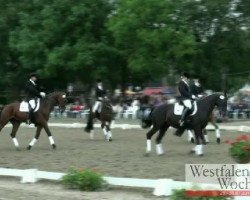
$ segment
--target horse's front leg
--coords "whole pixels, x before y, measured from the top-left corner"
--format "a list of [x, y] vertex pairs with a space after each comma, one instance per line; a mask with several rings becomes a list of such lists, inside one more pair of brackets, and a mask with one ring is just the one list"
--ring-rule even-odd
[[215, 127], [216, 139], [217, 143], [220, 144], [221, 140], [221, 136], [219, 127], [214, 121], [210, 123]]
[[47, 133], [49, 140], [50, 144], [54, 150], [56, 147], [54, 140], [50, 131], [48, 127], [48, 126], [47, 122], [46, 125], [44, 126], [45, 132]]
[[207, 130], [205, 129], [203, 129], [203, 133], [204, 139], [203, 144], [208, 144], [209, 142], [208, 133], [207, 135]]
[[35, 136], [31, 141], [29, 144], [29, 147], [28, 145], [27, 150], [29, 150], [34, 146], [38, 139], [39, 139], [42, 128], [42, 127], [38, 125], [37, 128]]
[[188, 134], [188, 141], [192, 143], [194, 143], [194, 137], [191, 129], [189, 129], [187, 130]]
[[160, 130], [158, 135], [156, 139], [156, 151], [157, 155], [163, 155], [164, 153], [161, 141], [162, 141], [163, 135], [164, 137], [166, 130], [167, 132], [168, 126], [163, 126]]
[[196, 141], [196, 145], [192, 150], [192, 152], [196, 152], [194, 153], [199, 156], [203, 156], [203, 146], [202, 141], [204, 141], [203, 132], [202, 133], [202, 128], [198, 127], [199, 128], [195, 128], [194, 130]]
[[102, 121], [101, 123], [101, 127], [103, 131], [105, 139], [105, 140], [110, 141], [112, 141], [112, 134], [110, 130], [110, 123], [108, 122]]

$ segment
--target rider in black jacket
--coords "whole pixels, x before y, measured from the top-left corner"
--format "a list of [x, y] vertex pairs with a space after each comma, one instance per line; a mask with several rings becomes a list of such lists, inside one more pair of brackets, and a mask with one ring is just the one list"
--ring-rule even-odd
[[25, 100], [26, 101], [29, 103], [29, 119], [27, 123], [35, 122], [34, 121], [34, 114], [33, 112], [35, 108], [37, 103], [37, 99], [40, 98], [44, 98], [46, 94], [43, 92], [41, 90], [38, 84], [37, 85], [37, 80], [38, 78], [36, 74], [32, 73], [33, 74], [30, 74], [29, 80], [26, 82], [25, 87], [25, 91], [26, 95]]
[[95, 89], [95, 93], [96, 99], [95, 103], [93, 107], [93, 111], [92, 109], [93, 113], [99, 112], [98, 111], [100, 106], [103, 99], [106, 95], [106, 91], [103, 87], [103, 84], [101, 80], [99, 78], [96, 83]]

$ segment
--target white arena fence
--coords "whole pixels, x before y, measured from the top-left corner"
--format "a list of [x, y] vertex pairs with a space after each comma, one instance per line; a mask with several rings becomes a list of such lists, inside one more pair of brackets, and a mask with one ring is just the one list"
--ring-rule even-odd
[[[131, 178], [113, 177], [109, 177], [103, 176], [104, 180], [109, 184], [115, 186], [135, 187], [138, 188], [151, 188], [153, 191], [153, 195], [158, 196], [171, 196], [174, 190], [179, 189], [190, 189], [197, 188], [207, 190], [219, 190], [221, 186], [214, 184], [206, 184], [176, 181], [172, 179], [149, 179]], [[20, 169], [0, 168], [0, 176], [6, 176], [17, 177], [21, 178], [21, 183], [34, 183], [42, 179], [53, 181], [60, 181], [65, 174], [65, 173], [54, 172], [40, 171], [36, 169]], [[244, 197], [235, 197], [234, 200], [239, 200], [248, 199], [248, 197]]]
[[[149, 179], [129, 178], [125, 178], [109, 177], [103, 176], [104, 180], [106, 180], [108, 184], [115, 186], [137, 187], [146, 188], [153, 188], [153, 194], [157, 196], [171, 196], [173, 189], [190, 189], [198, 185], [193, 183], [187, 182], [175, 181], [172, 179]], [[65, 174], [65, 173], [54, 172], [40, 171], [36, 169], [16, 169], [4, 168], [0, 168], [0, 175], [2, 176], [21, 177], [21, 183], [34, 183], [42, 179], [54, 181], [60, 181]], [[219, 185], [209, 184], [199, 184], [198, 187], [202, 189], [219, 189]]]
[[[49, 123], [49, 126], [51, 127], [55, 127], [72, 128], [83, 128], [87, 125], [84, 123]], [[228, 130], [232, 131], [233, 130], [243, 132], [250, 132], [250, 126], [246, 126], [242, 125], [238, 126], [222, 125], [219, 126], [221, 130]], [[117, 128], [126, 130], [127, 129], [142, 129], [141, 125], [135, 124], [118, 124], [112, 123], [111, 128], [113, 129]], [[25, 127], [34, 128], [34, 126], [33, 124], [29, 125], [25, 124], [21, 124], [21, 126]], [[205, 128], [208, 130], [212, 130], [216, 129], [211, 125], [209, 125]], [[93, 125], [96, 128], [101, 128], [100, 124], [98, 123], [97, 123]], [[6, 127], [10, 127], [12, 126], [11, 124], [7, 124]]]

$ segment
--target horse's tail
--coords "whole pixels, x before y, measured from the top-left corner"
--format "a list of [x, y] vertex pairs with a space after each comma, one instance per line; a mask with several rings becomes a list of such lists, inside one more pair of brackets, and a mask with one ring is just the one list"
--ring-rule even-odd
[[152, 120], [152, 114], [153, 108], [149, 108], [149, 107], [147, 108], [142, 110], [141, 125], [141, 127], [145, 129], [151, 127], [152, 123], [153, 123]]
[[0, 117], [2, 112], [3, 111], [4, 105], [0, 105]]

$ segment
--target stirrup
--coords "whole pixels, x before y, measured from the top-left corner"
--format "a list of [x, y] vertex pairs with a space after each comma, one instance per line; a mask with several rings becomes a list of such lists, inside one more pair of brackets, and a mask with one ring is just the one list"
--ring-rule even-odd
[[181, 121], [180, 119], [179, 124], [179, 126], [183, 127], [185, 122], [186, 121]]

